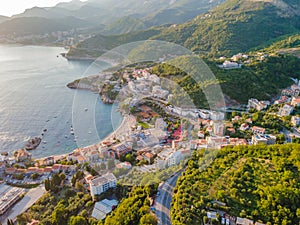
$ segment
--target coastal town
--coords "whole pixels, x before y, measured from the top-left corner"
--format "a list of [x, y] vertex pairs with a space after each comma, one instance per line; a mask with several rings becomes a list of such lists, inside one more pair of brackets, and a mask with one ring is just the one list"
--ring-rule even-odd
[[[200, 109], [182, 104], [179, 106], [172, 103], [176, 101], [176, 93], [169, 89], [163, 79], [157, 75], [151, 73], [151, 68], [140, 69], [132, 68], [126, 68], [116, 74], [107, 72], [100, 75], [88, 77], [69, 84], [68, 88], [87, 89], [99, 93], [104, 102], [110, 104], [114, 103], [118, 104], [124, 118], [120, 126], [105, 139], [93, 145], [76, 149], [68, 154], [37, 159], [32, 158], [30, 151], [23, 149], [16, 150], [13, 155], [1, 154], [0, 161], [1, 186], [0, 192], [5, 194], [0, 200], [0, 215], [6, 216], [18, 201], [24, 199], [30, 188], [43, 188], [43, 193], [52, 189], [51, 183], [58, 174], [60, 178], [58, 186], [69, 185], [84, 192], [88, 192], [94, 203], [92, 218], [102, 220], [114, 209], [118, 206], [118, 200], [112, 195], [105, 195], [107, 198], [98, 198], [119, 184], [139, 185], [143, 183], [145, 174], [167, 171], [166, 179], [185, 167], [188, 160], [196, 150], [221, 149], [228, 146], [261, 145], [267, 145], [299, 142], [300, 138], [300, 81], [293, 79], [294, 84], [282, 91], [279, 97], [272, 101], [249, 99], [247, 107], [241, 110], [232, 110], [233, 107], [225, 107], [219, 110]], [[250, 221], [244, 218], [223, 217], [221, 224], [235, 224], [239, 225], [262, 224], [258, 222]], [[226, 69], [241, 66], [224, 61], [222, 68]], [[235, 61], [249, 58], [245, 55], [241, 54], [231, 58]], [[208, 212], [208, 219], [216, 219], [216, 212]], [[30, 224], [39, 224], [37, 220], [32, 220]], [[138, 176], [138, 179], [130, 179], [131, 175]], [[151, 202], [151, 207], [155, 201], [155, 196]]]

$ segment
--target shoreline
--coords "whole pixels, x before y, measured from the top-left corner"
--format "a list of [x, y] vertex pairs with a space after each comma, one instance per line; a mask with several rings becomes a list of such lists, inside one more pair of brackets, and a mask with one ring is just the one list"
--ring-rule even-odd
[[127, 130], [127, 127], [125, 127], [132, 119], [132, 117], [127, 115], [128, 116], [123, 116], [123, 117], [122, 121], [118, 127], [105, 137], [103, 139], [96, 143], [86, 146], [82, 147], [78, 147], [74, 149], [68, 153], [54, 155], [50, 155], [46, 157], [36, 158], [36, 160], [41, 160], [46, 159], [50, 157], [59, 158], [63, 158], [67, 156], [72, 153], [78, 149], [82, 149], [86, 148], [93, 147], [100, 145], [103, 142], [110, 141], [108, 140], [114, 139], [114, 137], [118, 135], [119, 132], [122, 132], [123, 129]]

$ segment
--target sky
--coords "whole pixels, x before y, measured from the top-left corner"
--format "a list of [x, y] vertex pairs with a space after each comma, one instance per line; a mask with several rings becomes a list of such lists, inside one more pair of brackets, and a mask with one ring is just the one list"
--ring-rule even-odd
[[69, 2], [72, 0], [1, 0], [0, 3], [0, 15], [6, 16], [10, 16], [24, 12], [25, 9], [31, 8], [35, 6], [44, 7], [46, 7], [53, 6], [60, 2]]

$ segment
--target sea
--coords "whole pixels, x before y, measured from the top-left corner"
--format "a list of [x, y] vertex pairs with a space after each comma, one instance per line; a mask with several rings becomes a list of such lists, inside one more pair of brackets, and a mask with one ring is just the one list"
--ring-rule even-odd
[[38, 148], [31, 151], [34, 158], [38, 158], [69, 153], [76, 148], [91, 145], [97, 143], [102, 140], [119, 126], [123, 118], [115, 106], [104, 104], [101, 100], [98, 94], [85, 90], [75, 90], [69, 89], [66, 85], [76, 79], [97, 74], [110, 66], [106, 63], [102, 62], [93, 63], [92, 61], [82, 60], [83, 61], [68, 60], [60, 55], [68, 50], [58, 47], [28, 46], [10, 45], [0, 45], [0, 153], [7, 152], [12, 153], [16, 150], [24, 147], [28, 139], [36, 137], [42, 137], [42, 141]]

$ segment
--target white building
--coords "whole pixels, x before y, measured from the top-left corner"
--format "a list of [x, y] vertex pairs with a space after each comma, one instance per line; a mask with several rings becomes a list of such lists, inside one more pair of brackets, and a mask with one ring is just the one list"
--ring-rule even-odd
[[259, 101], [256, 99], [251, 98], [251, 99], [248, 100], [248, 108], [254, 108], [259, 111], [267, 108], [270, 104], [270, 102], [268, 101]]
[[213, 131], [215, 135], [219, 136], [223, 136], [224, 134], [224, 128], [225, 128], [224, 124], [220, 121], [214, 121], [213, 126]]
[[92, 213], [92, 217], [97, 219], [98, 220], [104, 220], [108, 213], [109, 213], [118, 205], [118, 201], [116, 200], [111, 200], [105, 199], [99, 202], [96, 202]]
[[285, 104], [279, 111], [279, 115], [282, 116], [288, 116], [293, 112], [294, 108], [294, 107], [288, 104]]
[[241, 68], [241, 64], [235, 63], [237, 62], [225, 61], [222, 65], [218, 66], [225, 69], [234, 69]]
[[156, 85], [158, 86], [154, 86], [152, 90], [152, 94], [155, 98], [156, 97], [160, 98], [165, 99], [168, 97], [169, 93], [169, 91], [162, 89], [161, 86], [160, 86]]
[[294, 116], [291, 118], [291, 122], [293, 126], [297, 126], [300, 125], [300, 117], [298, 116]]
[[108, 190], [110, 188], [115, 188], [116, 186], [117, 179], [116, 178], [112, 173], [108, 173], [99, 177], [97, 177], [90, 181], [90, 191], [92, 196], [99, 195], [104, 192]]
[[252, 143], [253, 145], [262, 144], [270, 145], [275, 144], [276, 140], [276, 137], [273, 135], [261, 135], [257, 134], [252, 136]]

